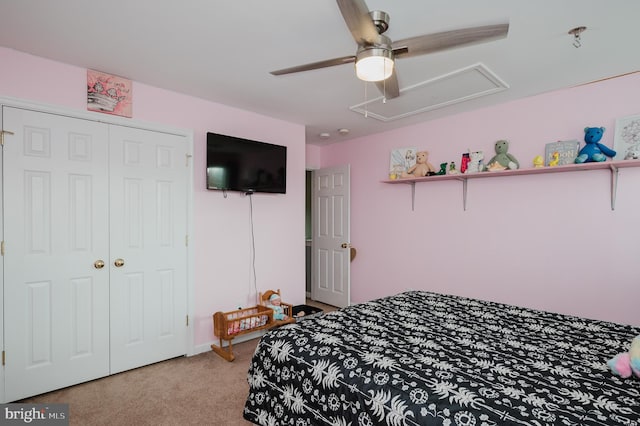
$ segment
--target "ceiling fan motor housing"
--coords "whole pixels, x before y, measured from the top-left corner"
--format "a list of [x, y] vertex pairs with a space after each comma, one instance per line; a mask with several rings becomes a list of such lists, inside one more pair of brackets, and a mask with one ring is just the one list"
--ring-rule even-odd
[[375, 10], [369, 12], [369, 16], [370, 16], [373, 22], [376, 27], [379, 34], [386, 32], [389, 26], [390, 17], [388, 13], [383, 11]]
[[392, 54], [392, 42], [389, 37], [381, 34], [377, 36], [377, 38], [373, 44], [365, 44], [359, 45], [357, 50], [357, 54], [361, 54], [359, 53], [370, 49], [378, 49], [390, 51]]
[[380, 81], [386, 79], [392, 74], [395, 57], [392, 47], [392, 43], [389, 37], [382, 34], [388, 30], [390, 17], [386, 12], [375, 10], [368, 13], [378, 33], [375, 37], [375, 40], [369, 40], [358, 45], [355, 62], [357, 75], [361, 80], [368, 81]]
[[[380, 81], [389, 77], [393, 71], [394, 53], [391, 47], [391, 39], [381, 34], [377, 38], [376, 43], [372, 45], [359, 45], [356, 55], [356, 72], [359, 79], [366, 81]], [[380, 66], [385, 68], [374, 70], [371, 68]]]

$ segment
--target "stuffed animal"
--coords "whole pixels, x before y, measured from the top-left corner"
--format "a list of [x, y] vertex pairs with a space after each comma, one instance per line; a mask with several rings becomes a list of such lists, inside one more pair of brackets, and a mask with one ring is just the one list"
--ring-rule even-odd
[[500, 140], [495, 143], [495, 151], [496, 153], [487, 164], [488, 164], [487, 168], [491, 171], [509, 169], [514, 170], [519, 168], [519, 163], [512, 155], [508, 153], [509, 143], [505, 140]]
[[416, 164], [410, 168], [407, 172], [403, 173], [401, 177], [406, 178], [424, 177], [431, 174], [435, 174], [436, 170], [428, 161], [428, 151], [420, 151], [416, 153]]
[[484, 155], [482, 151], [470, 151], [469, 154], [470, 160], [467, 165], [467, 169], [466, 169], [465, 173], [472, 173], [485, 171], [483, 160], [484, 160]]
[[613, 157], [617, 154], [615, 151], [600, 143], [599, 143], [605, 130], [605, 127], [587, 127], [584, 129], [585, 135], [584, 139], [586, 144], [579, 152], [577, 157], [574, 163], [597, 162], [601, 162], [606, 160], [606, 156]]
[[533, 160], [533, 164], [534, 168], [540, 168], [544, 167], [544, 160], [542, 156], [540, 155], [536, 155]]
[[455, 175], [458, 174], [458, 170], [456, 168], [455, 162], [452, 161], [449, 165], [449, 168], [447, 174], [451, 175]]
[[640, 378], [640, 334], [632, 340], [629, 352], [621, 353], [608, 361], [607, 364], [613, 373], [623, 378], [627, 378], [632, 376], [632, 374], [639, 378]]

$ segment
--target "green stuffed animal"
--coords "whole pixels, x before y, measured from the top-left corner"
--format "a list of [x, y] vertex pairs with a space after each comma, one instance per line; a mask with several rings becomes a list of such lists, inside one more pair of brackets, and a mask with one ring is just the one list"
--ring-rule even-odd
[[495, 143], [495, 149], [496, 155], [492, 157], [487, 166], [488, 170], [502, 170], [509, 169], [514, 170], [519, 168], [519, 163], [516, 158], [512, 155], [508, 153], [509, 143], [505, 140], [500, 140]]

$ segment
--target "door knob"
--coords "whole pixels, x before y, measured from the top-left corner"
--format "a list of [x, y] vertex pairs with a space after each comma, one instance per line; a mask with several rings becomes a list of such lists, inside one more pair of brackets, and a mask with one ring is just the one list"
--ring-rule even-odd
[[94, 268], [97, 269], [101, 269], [105, 266], [105, 262], [102, 260], [96, 260], [94, 263]]
[[119, 258], [114, 261], [114, 265], [117, 267], [122, 267], [125, 263], [123, 259]]
[[350, 248], [351, 246], [351, 244], [347, 243], [342, 243], [341, 246], [343, 248]]

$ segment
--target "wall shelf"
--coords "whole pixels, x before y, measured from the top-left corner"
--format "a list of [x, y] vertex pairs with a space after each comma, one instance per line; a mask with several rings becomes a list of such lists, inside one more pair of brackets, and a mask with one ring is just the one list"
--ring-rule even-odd
[[468, 179], [493, 178], [510, 176], [543, 174], [598, 170], [609, 170], [611, 173], [611, 209], [615, 211], [615, 206], [617, 187], [618, 170], [621, 168], [634, 167], [640, 167], [640, 160], [622, 160], [618, 161], [594, 162], [579, 164], [573, 164], [551, 167], [534, 168], [513, 170], [509, 170], [494, 172], [483, 172], [467, 174], [445, 175], [438, 175], [419, 178], [410, 178], [391, 180], [383, 180], [382, 183], [393, 184], [402, 184], [411, 186], [411, 193], [412, 211], [414, 210], [415, 204], [415, 183], [426, 183], [451, 180], [461, 181], [463, 185], [463, 208], [466, 212], [467, 200], [467, 183]]

